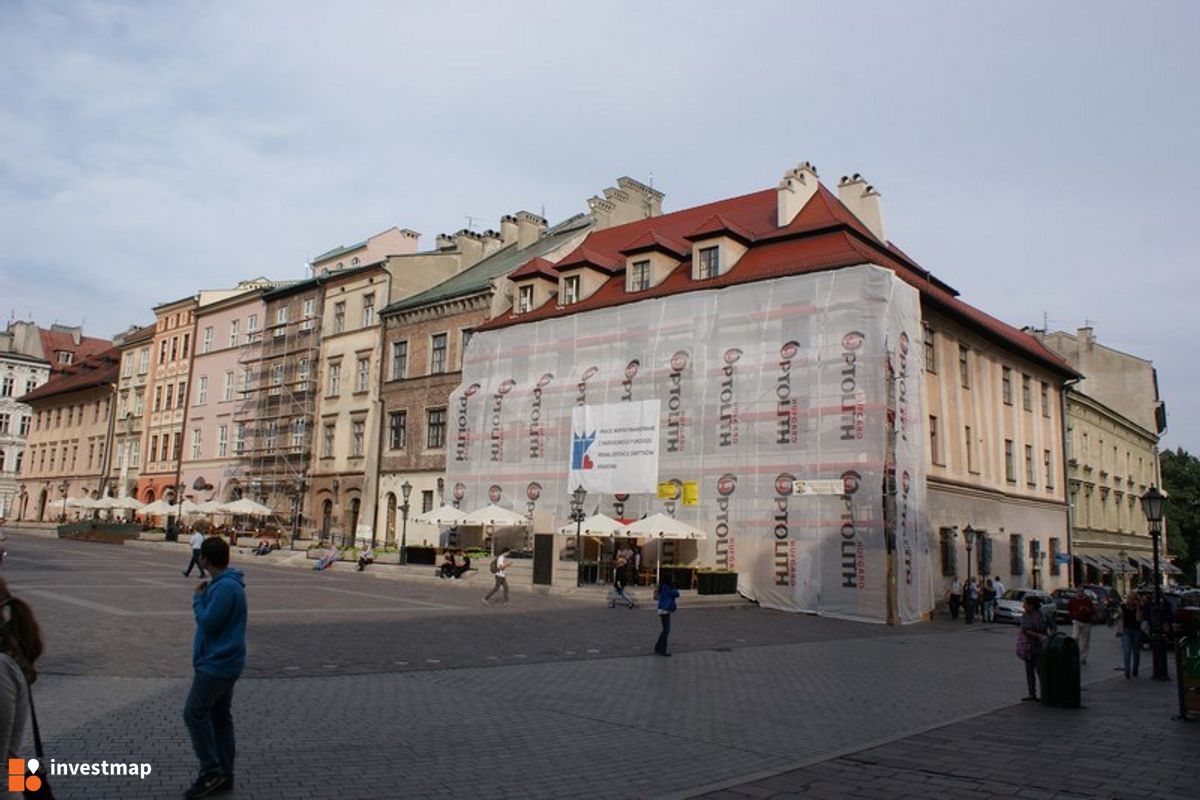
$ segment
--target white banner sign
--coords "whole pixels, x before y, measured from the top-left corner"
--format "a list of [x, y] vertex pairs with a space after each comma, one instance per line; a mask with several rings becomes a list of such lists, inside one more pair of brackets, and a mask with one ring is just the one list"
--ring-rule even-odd
[[659, 454], [658, 449], [660, 400], [650, 400], [601, 405], [579, 405], [572, 408], [571, 467], [569, 486], [572, 490], [580, 485], [591, 494], [616, 494], [655, 493], [658, 481]]

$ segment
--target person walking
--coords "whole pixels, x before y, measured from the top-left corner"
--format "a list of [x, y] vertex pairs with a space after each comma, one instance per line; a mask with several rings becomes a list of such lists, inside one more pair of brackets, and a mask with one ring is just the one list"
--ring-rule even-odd
[[1126, 679], [1137, 677], [1140, 664], [1141, 636], [1141, 624], [1143, 617], [1143, 612], [1136, 592], [1131, 591], [1126, 595], [1119, 608], [1118, 619], [1118, 629], [1117, 636], [1121, 639], [1122, 653], [1122, 662]]
[[983, 587], [982, 596], [982, 615], [984, 623], [991, 623], [995, 621], [994, 615], [997, 597], [995, 591], [994, 585], [992, 579], [986, 579]]
[[979, 586], [975, 577], [971, 577], [967, 582], [963, 590], [965, 618], [965, 624], [972, 625], [975, 621], [975, 615], [979, 597]]
[[668, 640], [671, 624], [671, 616], [677, 609], [676, 601], [680, 592], [675, 588], [669, 578], [664, 578], [660, 584], [655, 594], [657, 601], [657, 613], [660, 619], [661, 631], [653, 651], [660, 656], [670, 656], [668, 649]]
[[205, 540], [204, 534], [197, 530], [193, 532], [190, 538], [190, 543], [192, 554], [191, 559], [187, 567], [182, 574], [186, 577], [190, 577], [193, 566], [199, 567], [199, 578], [205, 578], [206, 574], [204, 569], [199, 560], [202, 545]]
[[613, 566], [613, 588], [608, 600], [608, 607], [613, 609], [618, 599], [624, 601], [629, 609], [635, 608], [637, 603], [625, 593], [627, 569], [627, 560], [619, 555]]
[[491, 597], [499, 590], [503, 589], [503, 605], [509, 605], [509, 590], [506, 578], [506, 570], [510, 560], [509, 555], [511, 548], [503, 547], [498, 555], [491, 563], [491, 569], [494, 575], [495, 581], [493, 588], [485, 597], [481, 598], [481, 603], [489, 606]]
[[948, 605], [952, 620], [957, 620], [962, 599], [962, 585], [956, 574], [951, 579], [946, 595]]
[[228, 544], [218, 536], [205, 540], [201, 550], [201, 564], [211, 572], [213, 580], [197, 585], [192, 602], [196, 626], [193, 648], [194, 677], [185, 705], [183, 715], [199, 765], [199, 776], [185, 794], [186, 800], [193, 800], [232, 790], [234, 785], [235, 739], [232, 712], [233, 689], [245, 665], [246, 647], [247, 604], [243, 573], [229, 566], [230, 552]]
[[1087, 655], [1090, 645], [1091, 626], [1095, 617], [1096, 608], [1088, 592], [1080, 586], [1068, 604], [1068, 611], [1073, 623], [1073, 635], [1077, 643], [1081, 664], [1087, 664]]
[[27, 728], [32, 718], [35, 752], [42, 759], [41, 747], [30, 687], [37, 679], [35, 663], [44, 650], [39, 627], [29, 606], [22, 600], [11, 595], [5, 581], [0, 577], [0, 749], [5, 759], [28, 759], [29, 751], [26, 738]]
[[1024, 661], [1028, 693], [1022, 700], [1027, 701], [1037, 701], [1037, 663], [1044, 643], [1048, 638], [1048, 630], [1045, 618], [1040, 611], [1040, 602], [1036, 596], [1027, 595], [1024, 600], [1017, 649], [1018, 656]]

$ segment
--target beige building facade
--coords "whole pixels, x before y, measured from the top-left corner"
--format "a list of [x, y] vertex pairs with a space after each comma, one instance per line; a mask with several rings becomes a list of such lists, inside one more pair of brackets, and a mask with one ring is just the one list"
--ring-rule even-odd
[[147, 391], [151, 366], [151, 351], [155, 330], [154, 324], [130, 332], [123, 340], [120, 347], [120, 369], [117, 387], [117, 406], [113, 430], [112, 457], [107, 493], [117, 497], [136, 496], [141, 469], [143, 450], [143, 429]]

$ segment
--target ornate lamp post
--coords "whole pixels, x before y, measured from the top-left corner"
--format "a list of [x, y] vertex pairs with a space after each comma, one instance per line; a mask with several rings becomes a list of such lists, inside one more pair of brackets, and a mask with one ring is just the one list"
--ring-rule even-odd
[[1161, 575], [1159, 555], [1159, 543], [1166, 496], [1153, 485], [1140, 498], [1146, 519], [1149, 524], [1153, 545], [1154, 571], [1154, 606], [1151, 616], [1151, 648], [1153, 656], [1153, 680], [1168, 680], [1166, 649], [1166, 644], [1162, 631], [1162, 616]]
[[58, 488], [62, 497], [62, 510], [60, 516], [60, 521], [65, 522], [66, 518], [66, 512], [67, 492], [69, 488], [69, 482], [65, 479], [59, 484]]
[[1117, 553], [1121, 568], [1121, 588], [1122, 595], [1128, 591], [1126, 576], [1128, 569], [1129, 558], [1127, 553], [1123, 548]]
[[26, 487], [22, 485], [19, 497], [20, 505], [19, 519], [24, 520], [26, 516], [28, 497], [28, 493]]
[[403, 502], [400, 508], [402, 515], [402, 535], [399, 558], [399, 563], [404, 566], [407, 562], [406, 545], [407, 523], [410, 510], [410, 504], [409, 500], [413, 488], [409, 481], [405, 480], [401, 487]]
[[573, 492], [570, 504], [571, 511], [570, 519], [576, 522], [575, 557], [577, 565], [577, 586], [582, 584], [581, 565], [581, 526], [584, 519], [584, 504], [587, 492], [581, 485]]
[[968, 525], [963, 530], [964, 541], [967, 555], [967, 574], [966, 579], [969, 584], [972, 576], [971, 572], [972, 568], [972, 554], [976, 533], [972, 526]]

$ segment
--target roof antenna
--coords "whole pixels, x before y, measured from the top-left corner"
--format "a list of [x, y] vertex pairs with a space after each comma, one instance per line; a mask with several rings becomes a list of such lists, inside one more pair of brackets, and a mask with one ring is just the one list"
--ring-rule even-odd
[[464, 217], [467, 221], [467, 226], [468, 230], [473, 230], [476, 226], [477, 221], [481, 222], [483, 218], [479, 218], [469, 215], [464, 215]]

